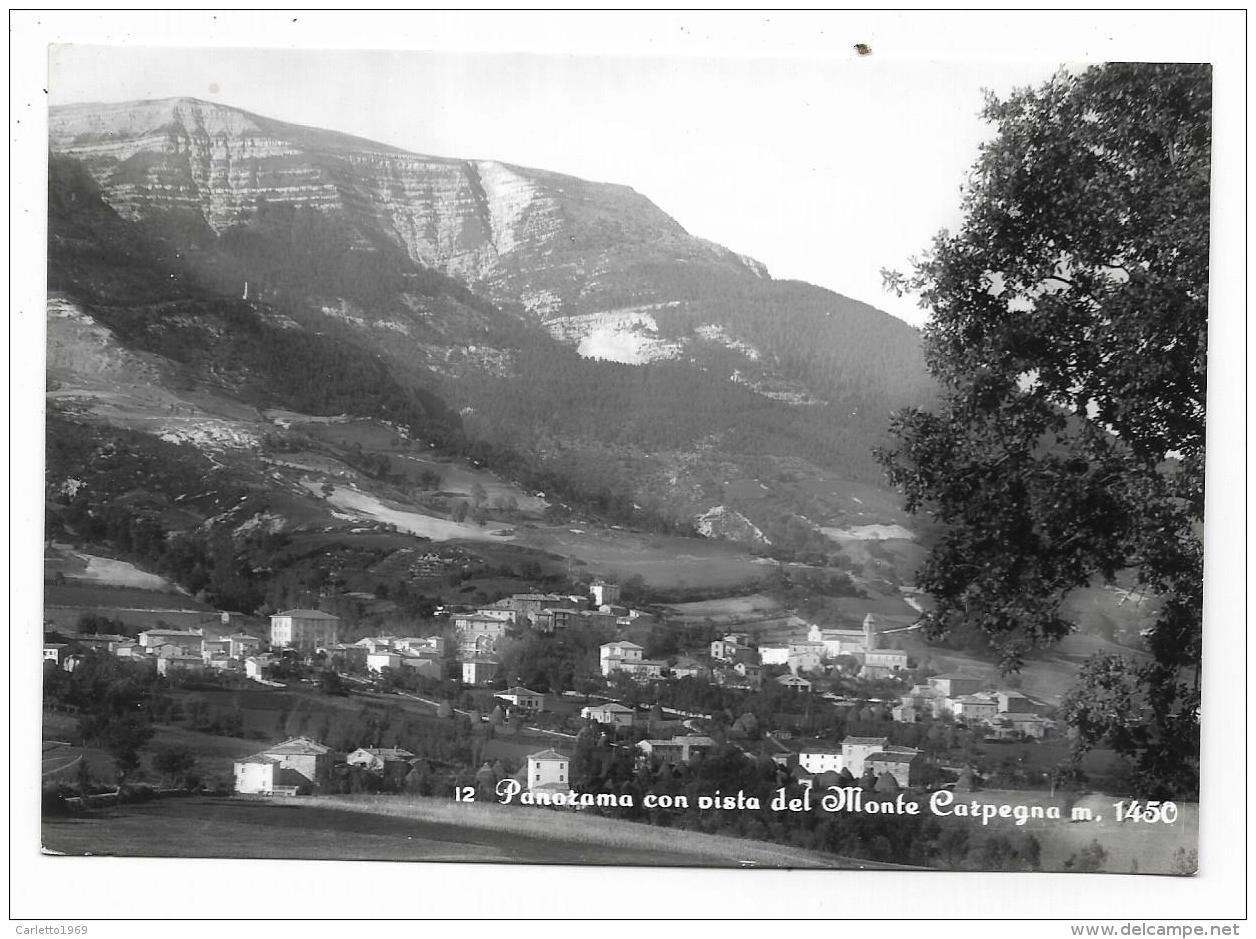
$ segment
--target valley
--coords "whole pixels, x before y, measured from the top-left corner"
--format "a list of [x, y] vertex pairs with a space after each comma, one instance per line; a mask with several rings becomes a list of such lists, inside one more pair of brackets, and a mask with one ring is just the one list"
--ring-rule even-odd
[[[45, 848], [71, 854], [297, 857], [826, 867], [936, 865], [939, 828], [693, 813], [554, 814], [455, 804], [451, 795], [516, 778], [538, 760], [561, 763], [560, 789], [574, 779], [607, 795], [782, 789], [820, 781], [837, 745], [850, 782], [899, 790], [989, 783], [1034, 797], [1061, 781], [1119, 791], [1126, 783], [1113, 753], [1095, 751], [1070, 772], [1060, 704], [1083, 660], [1094, 653], [1139, 653], [1147, 608], [1124, 587], [1081, 590], [1070, 600], [1076, 631], [1007, 677], [973, 635], [934, 643], [917, 626], [929, 603], [914, 578], [938, 532], [904, 510], [874, 454], [889, 438], [889, 415], [933, 400], [917, 330], [868, 305], [803, 282], [774, 280], [761, 263], [691, 234], [633, 189], [492, 161], [432, 157], [188, 98], [52, 109], [50, 121], [45, 553]], [[327, 760], [304, 784], [276, 783], [285, 745]], [[1009, 867], [1029, 865], [1038, 841], [1024, 839]], [[852, 750], [878, 740], [887, 770]], [[121, 780], [144, 797], [152, 804], [127, 804]]]

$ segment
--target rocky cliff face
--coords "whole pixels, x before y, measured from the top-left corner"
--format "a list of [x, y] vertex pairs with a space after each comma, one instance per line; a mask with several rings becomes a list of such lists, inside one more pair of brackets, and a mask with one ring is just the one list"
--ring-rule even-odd
[[[194, 210], [218, 233], [250, 217], [261, 200], [344, 212], [365, 241], [381, 235], [403, 247], [412, 260], [465, 279], [500, 300], [519, 301], [540, 316], [599, 312], [627, 268], [658, 261], [711, 264], [748, 277], [766, 277], [762, 265], [690, 235], [646, 198], [630, 189], [491, 161], [469, 161], [417, 155], [375, 142], [273, 120], [193, 98], [59, 107], [50, 113], [50, 149], [83, 162], [101, 188], [104, 199], [123, 216], [132, 219], [167, 209]], [[639, 287], [633, 300], [664, 300]]]

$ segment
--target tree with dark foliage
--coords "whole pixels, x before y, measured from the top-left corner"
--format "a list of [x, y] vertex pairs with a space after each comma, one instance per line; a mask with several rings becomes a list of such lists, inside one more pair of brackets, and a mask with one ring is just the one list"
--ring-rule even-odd
[[1151, 663], [1108, 654], [1089, 660], [1063, 706], [1081, 750], [1105, 742], [1133, 761], [1137, 787], [1146, 796], [1188, 798], [1198, 794], [1206, 347], [1208, 276], [1211, 83], [1208, 65], [1107, 64], [987, 102], [984, 114], [999, 132], [983, 149], [965, 194], [962, 228], [937, 236], [929, 254], [909, 276], [886, 275], [900, 288], [916, 292], [933, 317], [923, 333], [928, 366], [942, 388], [934, 410], [900, 410], [892, 420], [897, 446], [879, 456], [912, 511], [931, 513], [941, 532], [917, 579], [937, 603], [925, 619], [931, 636], [981, 633], [997, 652], [1006, 671], [1016, 671], [1029, 651], [1073, 631], [1060, 606], [1073, 589], [1130, 575], [1160, 603], [1150, 634]]

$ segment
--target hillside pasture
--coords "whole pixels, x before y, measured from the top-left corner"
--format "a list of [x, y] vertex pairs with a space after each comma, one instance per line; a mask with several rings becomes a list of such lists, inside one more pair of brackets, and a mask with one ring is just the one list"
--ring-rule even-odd
[[734, 621], [749, 617], [765, 616], [779, 611], [781, 606], [780, 602], [765, 594], [759, 593], [746, 596], [738, 596], [667, 605], [666, 609], [679, 618], [686, 620], [701, 620], [709, 618], [717, 622]]
[[509, 863], [805, 868], [854, 868], [889, 867], [761, 842], [687, 832], [680, 834], [637, 823], [580, 815], [566, 810], [455, 803], [451, 800], [391, 797], [312, 797], [295, 799], [219, 798], [197, 796], [100, 809], [83, 816], [43, 819], [42, 838], [45, 850], [70, 855], [161, 857], [227, 857], [356, 860], [458, 861]]
[[774, 562], [752, 557], [739, 547], [727, 542], [617, 530], [600, 530], [590, 525], [521, 527], [517, 540], [524, 545], [585, 562], [591, 573], [621, 581], [633, 575], [640, 575], [649, 586], [661, 588], [692, 587], [728, 588], [757, 582], [771, 572]]
[[[1095, 841], [1108, 853], [1100, 868], [1101, 872], [1156, 874], [1181, 873], [1173, 869], [1174, 858], [1180, 848], [1188, 852], [1198, 849], [1199, 807], [1194, 803], [1177, 803], [1178, 817], [1174, 824], [1116, 821], [1113, 804], [1122, 798], [1092, 792], [1071, 802], [1065, 795], [1015, 790], [982, 790], [974, 793], [957, 794], [957, 802], [973, 800], [998, 804], [1041, 806], [1057, 805], [1061, 808], [1062, 819], [1030, 819], [1018, 826], [1013, 818], [993, 818], [986, 827], [968, 818], [949, 816], [938, 817], [943, 827], [963, 827], [969, 831], [971, 842], [977, 843], [999, 833], [1031, 835], [1039, 841], [1041, 847], [1040, 868], [1045, 871], [1063, 871], [1067, 860]], [[1070, 821], [1070, 806], [1091, 810], [1094, 817], [1091, 821]]]

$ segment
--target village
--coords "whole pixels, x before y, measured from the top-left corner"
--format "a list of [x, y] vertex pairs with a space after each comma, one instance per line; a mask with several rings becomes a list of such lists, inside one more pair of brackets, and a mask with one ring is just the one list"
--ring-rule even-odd
[[[44, 667], [71, 673], [94, 655], [142, 665], [171, 682], [227, 679], [280, 690], [293, 682], [331, 687], [341, 694], [404, 695], [407, 704], [432, 706], [438, 716], [467, 718], [475, 735], [513, 727], [553, 742], [525, 754], [468, 765], [444, 794], [459, 799], [492, 798], [503, 793], [561, 797], [590, 775], [572, 766], [600, 746], [604, 765], [664, 781], [684, 777], [719, 750], [771, 768], [772, 780], [806, 789], [856, 785], [874, 791], [972, 789], [991, 763], [976, 759], [985, 743], [1041, 741], [1058, 733], [1056, 722], [1038, 713], [1044, 704], [971, 674], [926, 674], [869, 613], [857, 624], [799, 626], [787, 640], [760, 641], [752, 631], [728, 632], [699, 647], [680, 648], [665, 658], [646, 658], [646, 646], [625, 637], [657, 626], [658, 614], [624, 606], [619, 585], [597, 579], [582, 593], [517, 593], [481, 607], [440, 611], [439, 630], [423, 636], [372, 636], [344, 643], [340, 618], [315, 609], [291, 609], [271, 615], [268, 638], [248, 634], [234, 614], [223, 613], [194, 627], [146, 629], [137, 635], [56, 632], [43, 648]], [[350, 772], [371, 777], [380, 791], [402, 791], [406, 777], [427, 769], [424, 759], [407, 749], [364, 738], [351, 750], [305, 734], [273, 742], [234, 763], [232, 790], [241, 797], [298, 796], [338, 791], [335, 780]], [[509, 648], [528, 638], [541, 643], [578, 638], [596, 659], [578, 690], [529, 689], [512, 669]], [[710, 694], [727, 707], [704, 709], [689, 702]]]

